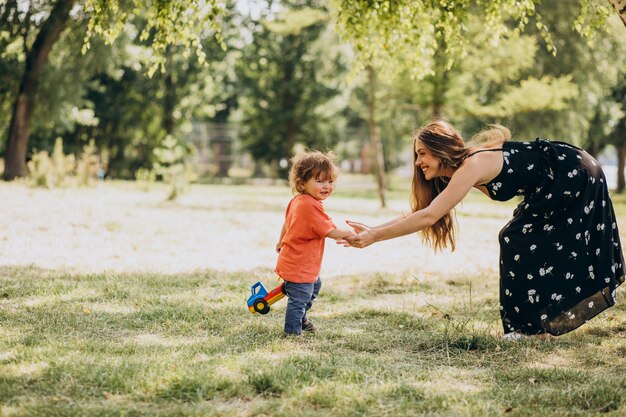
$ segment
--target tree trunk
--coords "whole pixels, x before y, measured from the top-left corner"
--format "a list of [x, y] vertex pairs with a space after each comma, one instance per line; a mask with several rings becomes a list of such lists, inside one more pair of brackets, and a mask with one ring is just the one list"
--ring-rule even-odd
[[24, 72], [20, 84], [18, 94], [16, 98], [11, 119], [6, 149], [4, 179], [8, 180], [27, 175], [26, 159], [27, 145], [31, 120], [35, 105], [35, 101], [41, 70], [46, 61], [54, 43], [58, 40], [69, 18], [75, 0], [58, 0], [54, 6], [48, 18], [43, 24], [32, 47], [27, 55]]
[[618, 14], [620, 17], [625, 26], [626, 26], [626, 0], [608, 0], [609, 2]]
[[626, 146], [617, 146], [618, 155], [617, 176], [617, 187], [616, 192], [619, 193], [623, 192], [626, 187], [626, 181], [624, 173], [626, 158]]
[[386, 187], [385, 168], [383, 146], [380, 136], [380, 131], [376, 119], [376, 100], [375, 96], [376, 86], [376, 76], [375, 71], [370, 64], [367, 67], [369, 85], [368, 100], [368, 121], [370, 140], [374, 155], [374, 164], [379, 196], [381, 203], [381, 207], [386, 207]]
[[[448, 89], [449, 80], [448, 57], [446, 43], [442, 40], [438, 40], [434, 56], [434, 69], [435, 73], [432, 77], [433, 87], [432, 108], [432, 112], [431, 116], [433, 120], [440, 120], [444, 118], [444, 108], [446, 104], [446, 93]], [[443, 39], [443, 35], [442, 33], [441, 39]]]
[[164, 84], [163, 115], [163, 127], [167, 135], [173, 135], [175, 128], [175, 121], [174, 112], [176, 104], [176, 87], [172, 73], [173, 68], [172, 61], [172, 48], [170, 44], [166, 48], [167, 71], [165, 75]]

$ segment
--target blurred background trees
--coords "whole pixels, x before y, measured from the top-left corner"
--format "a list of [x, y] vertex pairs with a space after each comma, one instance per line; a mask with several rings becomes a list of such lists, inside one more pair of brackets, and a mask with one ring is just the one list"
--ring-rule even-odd
[[[64, 153], [79, 155], [91, 144], [89, 152], [99, 158], [101, 176], [130, 179], [163, 165], [160, 149], [167, 145], [188, 150], [189, 160], [198, 165], [199, 179], [260, 176], [284, 178], [291, 155], [305, 147], [336, 151], [344, 170], [369, 174], [378, 166], [381, 200], [384, 204], [385, 171], [410, 167], [410, 132], [435, 116], [449, 119], [467, 138], [490, 122], [509, 126], [518, 140], [539, 136], [573, 142], [597, 155], [608, 146], [614, 147], [613, 159], [623, 167], [626, 154], [625, 112], [626, 27], [609, 2], [598, 0], [563, 2], [476, 1], [398, 2], [396, 9], [382, 1], [335, 0], [235, 1], [219, 7], [216, 2], [171, 0], [162, 2], [81, 0], [33, 1], [9, 0], [0, 5], [0, 154], [5, 160], [4, 177], [9, 179], [26, 174], [27, 162], [44, 150], [52, 154], [57, 138], [62, 138]], [[43, 44], [42, 33], [60, 6], [65, 6], [56, 38], [48, 39], [46, 56], [32, 52]], [[14, 122], [19, 103], [26, 103], [27, 124]], [[619, 190], [624, 188], [623, 173], [617, 180]], [[196, 18], [189, 17], [189, 6], [198, 12]]]

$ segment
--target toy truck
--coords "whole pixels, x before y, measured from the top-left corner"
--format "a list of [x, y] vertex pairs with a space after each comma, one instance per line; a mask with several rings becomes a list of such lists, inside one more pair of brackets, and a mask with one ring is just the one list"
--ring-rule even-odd
[[251, 295], [248, 299], [247, 304], [251, 313], [267, 314], [270, 310], [270, 305], [283, 298], [286, 294], [284, 290], [284, 281], [277, 287], [268, 293], [263, 284], [259, 281], [251, 286]]

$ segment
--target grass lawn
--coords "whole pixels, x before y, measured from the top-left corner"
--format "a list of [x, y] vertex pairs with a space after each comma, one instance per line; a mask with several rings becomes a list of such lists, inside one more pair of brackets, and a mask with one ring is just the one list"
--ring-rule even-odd
[[[626, 310], [623, 287], [618, 292], [618, 304], [575, 332], [547, 341], [502, 342], [497, 299], [497, 285], [491, 270], [459, 270], [454, 273], [374, 270], [368, 273], [329, 274], [311, 315], [320, 331], [301, 338], [283, 338], [282, 329], [286, 300], [278, 301], [267, 316], [251, 315], [244, 304], [251, 284], [259, 278], [257, 270], [230, 270], [203, 268], [180, 272], [107, 270], [43, 267], [33, 262], [0, 267], [0, 416], [535, 416], [626, 416]], [[212, 195], [205, 206], [153, 205], [176, 214], [184, 210], [207, 211], [234, 206], [230, 198], [253, 195], [259, 188], [204, 186], [195, 190]], [[459, 217], [466, 224], [500, 216], [487, 201], [471, 197]], [[365, 217], [372, 196], [349, 191], [337, 201], [360, 202]], [[626, 200], [615, 198], [622, 232], [626, 230]], [[104, 227], [110, 233], [123, 233], [128, 226], [120, 219], [115, 227]], [[281, 213], [284, 207], [267, 203], [259, 211]], [[135, 210], [153, 207], [142, 203]]]

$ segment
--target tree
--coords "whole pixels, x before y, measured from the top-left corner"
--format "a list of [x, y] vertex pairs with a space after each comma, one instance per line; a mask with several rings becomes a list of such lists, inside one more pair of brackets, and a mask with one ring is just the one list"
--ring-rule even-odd
[[[7, 180], [26, 175], [26, 154], [31, 120], [35, 106], [40, 74], [54, 45], [73, 15], [87, 20], [87, 33], [83, 50], [88, 49], [90, 39], [98, 33], [110, 44], [124, 29], [136, 10], [145, 16], [147, 24], [141, 34], [142, 39], [152, 38], [151, 45], [155, 53], [148, 71], [151, 75], [159, 68], [165, 67], [167, 45], [176, 43], [195, 49], [198, 59], [202, 62], [205, 58], [201, 45], [201, 39], [209, 32], [215, 32], [220, 41], [218, 19], [222, 10], [215, 0], [202, 1], [170, 0], [155, 2], [140, 0], [123, 1], [117, 0], [84, 0], [80, 3], [76, 0], [57, 0], [50, 10], [47, 5], [29, 1], [26, 12], [21, 10], [16, 0], [12, 0], [0, 6], [0, 15], [4, 19], [23, 22], [27, 36], [32, 29], [38, 31], [33, 42], [25, 35], [24, 40], [26, 56], [24, 69], [13, 109], [7, 141], [4, 177]], [[76, 5], [81, 7], [75, 14], [71, 13]], [[39, 25], [41, 15], [46, 16]]]
[[[358, 0], [335, 0], [337, 18], [343, 35], [352, 43], [363, 68], [375, 60], [386, 66], [392, 66], [404, 60], [416, 79], [433, 73], [433, 59], [439, 41], [446, 46], [446, 55], [449, 66], [464, 54], [468, 44], [467, 23], [472, 15], [483, 16], [483, 28], [495, 42], [511, 30], [521, 30], [532, 21], [545, 39], [548, 50], [555, 53], [549, 30], [544, 24], [542, 16], [537, 10], [540, 0], [449, 0], [429, 1], [399, 0], [392, 2], [385, 0], [362, 1]], [[571, 24], [583, 35], [590, 36], [595, 28], [603, 26], [610, 11], [610, 4], [624, 2], [616, 0], [600, 5], [597, 0], [580, 0], [579, 15]], [[620, 16], [624, 16], [624, 9], [622, 5], [616, 7]], [[513, 29], [509, 26], [510, 20], [516, 22]], [[571, 8], [571, 1], [566, 5]]]
[[[37, 90], [41, 71], [55, 42], [59, 37], [69, 19], [71, 10], [76, 0], [59, 0], [55, 4], [48, 17], [43, 24], [32, 46], [27, 53], [25, 67], [20, 84], [19, 89], [14, 105], [9, 130], [6, 152], [4, 177], [9, 180], [19, 176], [23, 176], [27, 174], [26, 161], [26, 150], [31, 118], [34, 110]], [[6, 7], [14, 6], [17, 11], [17, 2], [10, 2]]]
[[368, 123], [371, 146], [374, 151], [374, 161], [375, 173], [380, 202], [382, 207], [386, 207], [386, 190], [387, 186], [386, 182], [384, 153], [382, 141], [380, 137], [380, 129], [376, 119], [377, 113], [377, 104], [376, 93], [377, 87], [376, 72], [372, 65], [368, 65], [366, 69], [368, 77]]
[[273, 168], [273, 174], [286, 174], [288, 160], [293, 153], [296, 144], [319, 148], [329, 147], [338, 140], [332, 120], [336, 120], [337, 107], [331, 100], [338, 97], [341, 85], [338, 78], [343, 69], [340, 52], [333, 50], [335, 40], [326, 22], [327, 13], [312, 2], [293, 1], [280, 3], [285, 7], [278, 16], [264, 16], [260, 22], [251, 20], [248, 24], [252, 31], [252, 41], [243, 47], [237, 70], [242, 131], [240, 136], [245, 147], [252, 155], [255, 161], [269, 163]]

